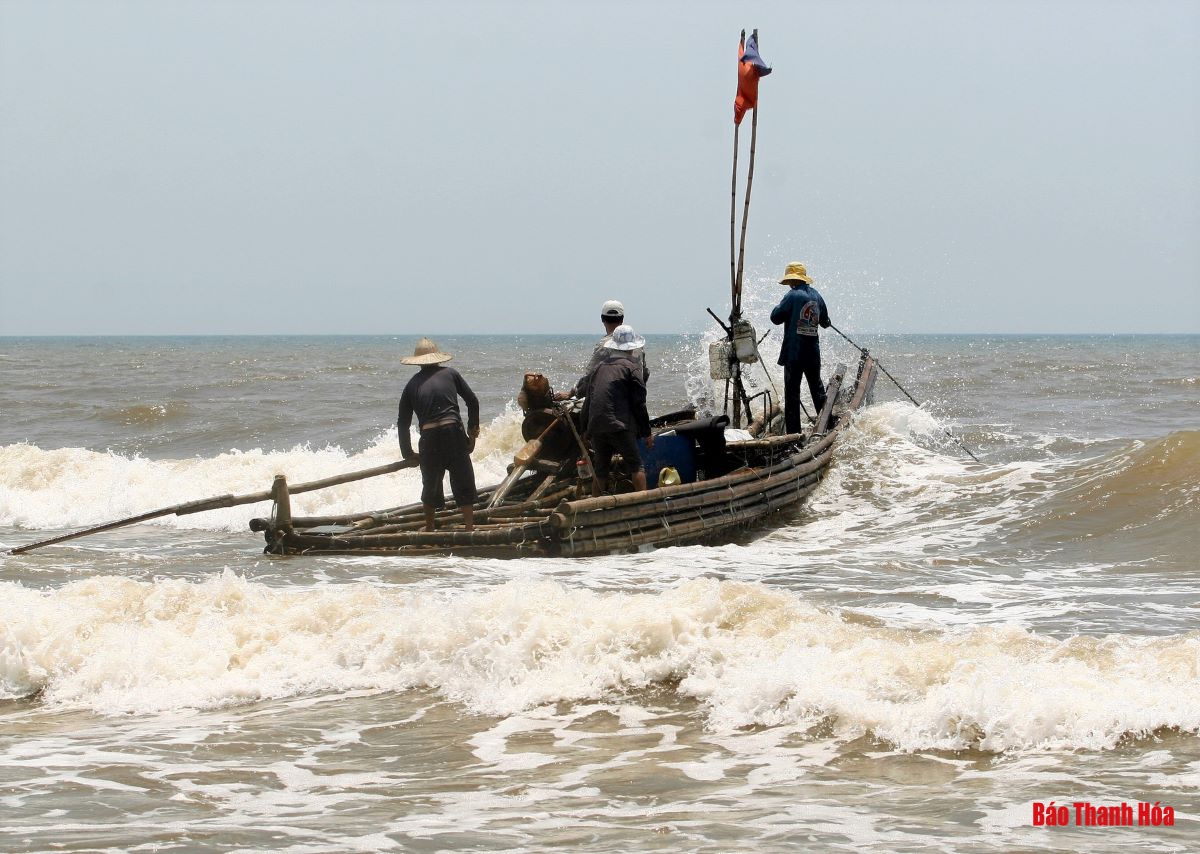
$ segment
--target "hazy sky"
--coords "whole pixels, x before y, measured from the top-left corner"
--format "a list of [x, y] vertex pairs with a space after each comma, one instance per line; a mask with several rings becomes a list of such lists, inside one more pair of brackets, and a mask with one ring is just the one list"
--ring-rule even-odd
[[[775, 72], [761, 83], [758, 155], [747, 251], [747, 303], [758, 312], [784, 292], [775, 281], [789, 260], [806, 261], [841, 328], [863, 332], [1200, 332], [1200, 2], [797, 2], [769, 3], [63, 2], [0, 0], [0, 334], [595, 332], [601, 301], [620, 297], [639, 331], [689, 331], [706, 326], [705, 306], [728, 313], [730, 176], [738, 31], [758, 26], [763, 56]], [[742, 132], [744, 169], [751, 125]]]

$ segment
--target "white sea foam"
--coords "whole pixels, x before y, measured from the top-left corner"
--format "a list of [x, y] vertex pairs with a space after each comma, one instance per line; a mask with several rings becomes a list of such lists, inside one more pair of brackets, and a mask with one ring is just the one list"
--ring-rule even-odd
[[[391, 429], [364, 450], [353, 454], [334, 446], [317, 449], [303, 446], [280, 452], [232, 450], [214, 457], [156, 460], [74, 448], [44, 450], [28, 443], [0, 447], [0, 525], [37, 529], [56, 529], [91, 525], [184, 502], [231, 493], [242, 494], [267, 490], [276, 473], [284, 473], [293, 484], [386, 464], [400, 458], [395, 429]], [[419, 500], [420, 476], [416, 470], [408, 470], [293, 497], [293, 511], [301, 515], [326, 515], [390, 507]], [[521, 446], [520, 412], [509, 408], [483, 430], [473, 456], [479, 486], [501, 481], [514, 451]], [[155, 523], [179, 528], [236, 531], [245, 531], [247, 518], [269, 512], [269, 502], [179, 517], [167, 516]]]
[[[75, 448], [47, 450], [26, 443], [0, 447], [0, 525], [44, 531], [81, 527], [205, 497], [267, 490], [275, 474], [282, 473], [294, 484], [393, 462], [399, 456], [394, 429], [384, 433], [363, 451], [349, 452], [335, 446], [316, 448], [302, 445], [285, 451], [233, 450], [208, 458], [155, 459]], [[917, 441], [941, 436], [942, 426], [930, 413], [905, 404], [886, 402], [859, 416], [840, 444], [833, 471], [813, 503], [845, 514], [842, 520], [847, 531], [861, 525], [878, 507], [848, 497], [867, 478], [875, 484], [873, 495], [888, 502], [888, 522], [902, 528], [933, 504], [969, 506], [982, 482], [957, 459]], [[303, 515], [325, 515], [391, 507], [419, 500], [420, 473], [410, 470], [293, 497], [293, 511]], [[479, 486], [501, 481], [514, 451], [522, 445], [520, 411], [511, 405], [484, 428], [473, 456]], [[244, 531], [248, 517], [269, 513], [269, 502], [179, 517], [170, 515], [151, 523], [186, 529]], [[1041, 464], [1029, 463], [996, 469], [986, 477], [1006, 480], [993, 486], [1011, 491], [1033, 475]], [[965, 535], [977, 540], [988, 534], [988, 526], [963, 528], [962, 518], [946, 519], [944, 535], [962, 545]], [[925, 526], [921, 535], [942, 536]]]
[[7, 583], [0, 592], [0, 697], [40, 696], [47, 705], [83, 706], [103, 713], [150, 713], [182, 708], [209, 708], [313, 692], [428, 687], [474, 712], [505, 716], [559, 701], [597, 701], [657, 684], [701, 701], [710, 728], [722, 733], [753, 725], [803, 730], [817, 724], [829, 725], [841, 740], [872, 733], [904, 750], [975, 747], [987, 750], [1109, 749], [1125, 734], [1144, 734], [1166, 727], [1200, 731], [1200, 636], [1050, 639], [1013, 626], [924, 632], [871, 625], [811, 605], [795, 594], [751, 583], [693, 579], [659, 593], [597, 593], [549, 581], [517, 580], [484, 591], [428, 593], [358, 584], [300, 589], [272, 588], [228, 572], [199, 583], [95, 577], [45, 592]]

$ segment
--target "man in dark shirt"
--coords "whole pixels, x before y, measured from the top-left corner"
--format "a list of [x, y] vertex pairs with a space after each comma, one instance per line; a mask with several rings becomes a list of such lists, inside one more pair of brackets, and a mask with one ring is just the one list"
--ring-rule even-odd
[[[473, 506], [477, 496], [474, 473], [470, 455], [480, 431], [478, 399], [456, 369], [441, 366], [451, 355], [440, 352], [433, 341], [424, 337], [418, 342], [413, 356], [400, 360], [404, 364], [421, 366], [420, 371], [407, 383], [400, 399], [397, 425], [400, 447], [405, 460], [413, 457], [409, 430], [414, 412], [420, 427], [419, 456], [423, 487], [421, 496], [427, 531], [434, 531], [436, 511], [444, 507], [443, 476], [449, 470], [452, 493], [463, 516], [466, 530], [473, 530]], [[468, 414], [467, 432], [464, 431], [457, 400], [459, 396], [466, 402]]]
[[630, 472], [635, 490], [646, 490], [647, 483], [637, 446], [637, 437], [645, 438], [647, 447], [652, 448], [653, 443], [646, 403], [646, 388], [641, 365], [634, 354], [644, 347], [645, 341], [626, 324], [615, 328], [606, 347], [606, 355], [589, 377], [585, 389], [586, 399], [582, 415], [584, 425], [592, 443], [594, 471], [593, 478], [593, 496], [602, 494], [607, 485], [614, 452], [621, 455], [626, 471]]
[[818, 415], [825, 405], [826, 396], [821, 378], [821, 362], [818, 327], [828, 328], [831, 323], [825, 301], [812, 285], [804, 264], [791, 263], [779, 283], [791, 286], [791, 290], [772, 311], [770, 317], [773, 324], [784, 324], [784, 338], [777, 364], [784, 366], [785, 429], [787, 433], [799, 433], [801, 428], [800, 409], [800, 382], [806, 377], [814, 406]]

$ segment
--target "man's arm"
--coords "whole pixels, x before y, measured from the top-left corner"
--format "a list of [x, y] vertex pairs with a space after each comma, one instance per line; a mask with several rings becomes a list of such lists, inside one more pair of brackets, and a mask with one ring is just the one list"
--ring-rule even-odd
[[830, 328], [831, 322], [825, 301], [824, 301], [823, 297], [819, 299], [820, 310], [819, 325], [824, 328]]
[[479, 411], [479, 403], [477, 397], [461, 375], [455, 370], [454, 375], [456, 390], [460, 397], [466, 402], [468, 414], [467, 426], [469, 435], [473, 437], [478, 436], [480, 428]]
[[411, 444], [411, 438], [409, 434], [413, 412], [407, 385], [400, 398], [397, 425], [399, 443], [403, 459], [409, 459], [414, 456]]
[[772, 309], [770, 316], [771, 322], [776, 325], [785, 323], [788, 319], [790, 315], [790, 311], [789, 300], [791, 293], [790, 291], [780, 302], [779, 304]]

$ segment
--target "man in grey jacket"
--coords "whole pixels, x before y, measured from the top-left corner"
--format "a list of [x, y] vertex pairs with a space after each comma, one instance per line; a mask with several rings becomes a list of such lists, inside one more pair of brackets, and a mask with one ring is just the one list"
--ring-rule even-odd
[[635, 490], [646, 490], [647, 482], [637, 445], [637, 438], [644, 438], [648, 448], [654, 448], [646, 402], [646, 387], [640, 366], [633, 353], [644, 347], [645, 340], [626, 324], [615, 328], [605, 350], [605, 356], [587, 379], [584, 391], [586, 398], [582, 414], [583, 423], [591, 442], [593, 453], [593, 495], [601, 495], [607, 486], [613, 455], [619, 453], [623, 462], [623, 468], [630, 476]]
[[[607, 358], [607, 345], [611, 340], [615, 329], [623, 324], [625, 311], [622, 303], [616, 300], [608, 300], [602, 306], [601, 319], [606, 335], [595, 344], [592, 356], [584, 373], [568, 392], [559, 392], [554, 397], [559, 400], [582, 396], [589, 378], [599, 364]], [[647, 367], [643, 345], [630, 353], [640, 366], [643, 381], [647, 383], [650, 373]]]

